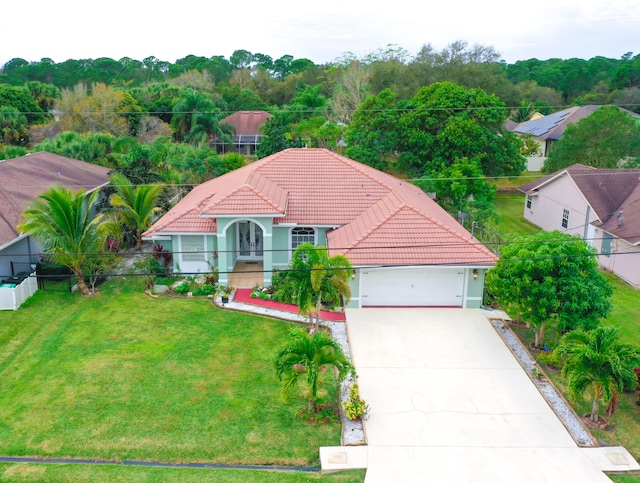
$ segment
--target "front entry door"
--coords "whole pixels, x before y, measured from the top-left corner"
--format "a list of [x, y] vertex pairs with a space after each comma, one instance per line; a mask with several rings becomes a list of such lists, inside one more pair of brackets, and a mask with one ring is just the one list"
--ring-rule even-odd
[[263, 233], [261, 227], [254, 223], [249, 221], [242, 221], [237, 224], [238, 228], [238, 259], [249, 260], [257, 260], [263, 258]]

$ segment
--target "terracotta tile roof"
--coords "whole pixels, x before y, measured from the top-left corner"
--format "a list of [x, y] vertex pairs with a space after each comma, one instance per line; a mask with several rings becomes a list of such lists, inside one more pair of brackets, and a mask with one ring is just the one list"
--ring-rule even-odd
[[[358, 255], [358, 263], [366, 264], [393, 263], [479, 263], [492, 264], [497, 259], [419, 188], [409, 183], [324, 149], [288, 149], [200, 185], [193, 190], [144, 235], [149, 236], [172, 233], [178, 219], [187, 216], [191, 219], [197, 212], [201, 216], [267, 214], [283, 217], [273, 219], [275, 223], [334, 226], [338, 229], [329, 236], [331, 246], [350, 248], [354, 254], [362, 247], [368, 247], [365, 256]], [[425, 245], [407, 253], [391, 255], [370, 247], [409, 245]], [[434, 254], [433, 241], [455, 242], [455, 249], [446, 251], [442, 246]]]
[[272, 115], [265, 111], [239, 111], [232, 114], [219, 121], [220, 124], [224, 123], [226, 124], [230, 124], [235, 127], [235, 135], [254, 135], [261, 134], [260, 129]]
[[579, 164], [575, 164], [566, 168], [519, 187], [520, 191], [529, 194], [533, 194], [559, 177], [564, 176], [569, 176], [580, 190], [587, 201], [597, 216], [602, 222], [606, 222], [612, 215], [618, 211], [620, 206], [636, 188], [640, 181], [640, 169], [598, 169]]
[[110, 169], [66, 157], [46, 152], [40, 152], [12, 159], [0, 161], [0, 247], [11, 241], [19, 235], [17, 228], [22, 213], [29, 203], [50, 187], [54, 185], [62, 185], [75, 190], [82, 188], [92, 190], [109, 182], [108, 176]]

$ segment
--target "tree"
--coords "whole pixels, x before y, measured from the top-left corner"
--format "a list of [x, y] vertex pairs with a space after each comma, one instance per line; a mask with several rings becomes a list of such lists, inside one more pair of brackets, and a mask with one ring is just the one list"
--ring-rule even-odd
[[496, 96], [490, 95], [480, 89], [468, 89], [443, 81], [420, 89], [414, 97], [407, 101], [395, 102], [395, 94], [387, 90], [367, 99], [358, 110], [346, 133], [347, 155], [381, 170], [388, 162], [396, 159], [403, 171], [411, 177], [428, 176], [451, 165], [455, 160], [465, 158], [478, 160], [484, 175], [491, 176], [518, 175], [525, 168], [525, 158], [519, 153], [520, 143], [513, 133], [504, 130], [507, 112], [505, 106]]
[[623, 390], [634, 388], [637, 382], [637, 377], [633, 369], [640, 364], [640, 349], [632, 345], [619, 342], [620, 330], [613, 327], [599, 327], [590, 331], [576, 330], [564, 335], [560, 344], [556, 349], [559, 354], [566, 357], [562, 371], [563, 376], [567, 378], [567, 390], [570, 397], [575, 400], [589, 391], [593, 399], [590, 419], [597, 424], [599, 417], [599, 404], [601, 400], [606, 403], [614, 398]]
[[217, 130], [220, 117], [220, 111], [216, 106], [214, 102], [213, 97], [209, 94], [189, 88], [187, 88], [182, 93], [173, 108], [173, 114], [172, 123], [177, 139], [198, 146], [202, 146], [206, 144], [210, 136]]
[[[279, 296], [298, 306], [299, 313], [308, 317], [310, 331], [317, 331], [319, 325], [320, 309], [323, 303], [332, 308], [338, 306], [345, 300], [350, 300], [351, 292], [348, 281], [352, 273], [352, 266], [346, 257], [339, 255], [329, 257], [325, 246], [316, 246], [310, 243], [302, 243], [296, 247], [288, 268], [284, 275], [284, 280], [280, 283]], [[314, 310], [316, 315], [314, 320]]]
[[255, 153], [256, 157], [260, 159], [294, 146], [291, 140], [287, 135], [287, 131], [284, 119], [281, 115], [277, 114], [268, 119], [262, 129], [264, 136], [261, 140], [259, 145]]
[[23, 220], [19, 226], [20, 230], [36, 238], [41, 244], [44, 254], [49, 257], [55, 262], [68, 267], [75, 276], [79, 289], [83, 295], [90, 295], [90, 291], [85, 283], [84, 276], [90, 265], [90, 257], [101, 250], [98, 226], [103, 216], [92, 216], [94, 206], [98, 200], [99, 192], [98, 189], [89, 194], [83, 190], [79, 190], [74, 194], [70, 189], [63, 187], [52, 187], [28, 205], [23, 214]]
[[544, 346], [546, 328], [549, 324], [564, 332], [580, 328], [587, 330], [597, 327], [601, 318], [608, 316], [612, 309], [611, 299], [612, 287], [598, 269], [595, 249], [578, 236], [555, 231], [551, 232], [543, 231], [535, 235], [527, 237], [517, 236], [501, 247], [500, 259], [487, 275], [486, 284], [488, 292], [496, 297], [501, 305], [521, 312], [523, 319], [529, 321], [535, 328], [535, 347]]
[[124, 175], [117, 173], [111, 174], [111, 183], [117, 192], [111, 196], [110, 201], [111, 205], [118, 210], [122, 223], [134, 232], [136, 243], [136, 250], [142, 249], [142, 233], [151, 225], [152, 217], [161, 209], [155, 205], [163, 187], [157, 185], [141, 185], [134, 187]]
[[590, 115], [567, 127], [561, 139], [554, 143], [549, 156], [544, 165], [544, 171], [553, 172], [576, 163], [579, 163], [598, 168], [618, 168], [628, 160], [632, 161], [640, 157], [640, 123], [629, 113], [615, 106], [603, 106], [595, 111]]
[[309, 394], [308, 399], [308, 409], [315, 409], [320, 391], [321, 379], [328, 368], [333, 367], [338, 371], [338, 380], [342, 382], [352, 368], [338, 343], [322, 330], [311, 334], [306, 333], [303, 328], [291, 329], [288, 343], [278, 351], [274, 363], [276, 374], [281, 384], [282, 395], [286, 397], [296, 389], [302, 380], [307, 385]]
[[0, 143], [11, 145], [26, 146], [29, 140], [29, 134], [27, 118], [15, 108], [11, 106], [0, 105]]

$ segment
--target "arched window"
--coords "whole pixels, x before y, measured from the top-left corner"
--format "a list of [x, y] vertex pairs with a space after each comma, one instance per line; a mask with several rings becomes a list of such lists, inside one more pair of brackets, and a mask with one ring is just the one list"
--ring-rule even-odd
[[299, 245], [306, 242], [308, 243], [315, 244], [315, 229], [310, 227], [296, 227], [292, 229], [291, 238], [291, 247], [293, 251]]

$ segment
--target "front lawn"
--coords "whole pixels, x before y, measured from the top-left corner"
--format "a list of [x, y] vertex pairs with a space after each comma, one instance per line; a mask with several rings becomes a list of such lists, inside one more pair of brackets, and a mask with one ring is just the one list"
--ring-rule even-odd
[[[38, 292], [16, 312], [0, 312], [0, 455], [84, 458], [115, 461], [142, 460], [280, 465], [319, 465], [318, 446], [340, 445], [340, 422], [321, 425], [306, 424], [294, 415], [304, 402], [300, 400], [289, 405], [282, 403], [273, 367], [274, 352], [285, 342], [291, 323], [215, 308], [208, 299], [148, 298], [134, 281], [119, 279], [101, 287], [101, 294], [90, 299], [67, 293]], [[15, 472], [20, 465], [4, 465], [0, 467], [0, 480], [2, 473]], [[332, 388], [329, 398], [337, 409], [337, 396]], [[120, 471], [102, 468], [98, 471]]]

